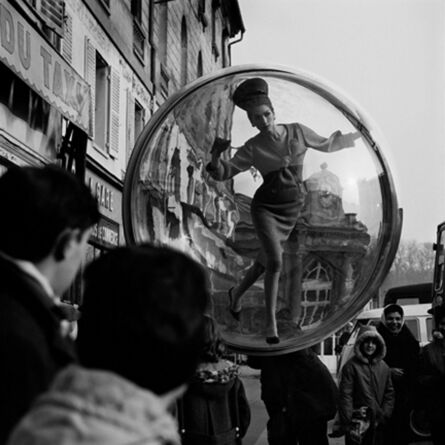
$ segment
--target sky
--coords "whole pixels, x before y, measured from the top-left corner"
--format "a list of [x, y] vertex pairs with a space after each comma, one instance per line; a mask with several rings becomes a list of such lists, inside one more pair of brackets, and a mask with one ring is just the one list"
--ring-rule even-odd
[[232, 46], [232, 65], [253, 64], [279, 65], [310, 73], [332, 85], [362, 108], [377, 126], [386, 141], [384, 154], [395, 183], [399, 206], [403, 209], [404, 217], [402, 239], [423, 242], [435, 242], [436, 226], [445, 219], [445, 95], [445, 1], [441, 0], [238, 0], [246, 31], [241, 41]]

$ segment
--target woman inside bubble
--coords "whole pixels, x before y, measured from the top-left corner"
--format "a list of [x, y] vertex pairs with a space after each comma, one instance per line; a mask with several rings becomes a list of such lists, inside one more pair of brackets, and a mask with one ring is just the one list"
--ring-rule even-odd
[[[249, 274], [259, 276], [264, 268], [264, 283], [266, 314], [265, 336], [267, 344], [275, 344], [280, 342], [276, 318], [277, 298], [280, 274], [282, 269], [282, 243], [287, 240], [295, 225], [305, 200], [306, 191], [302, 179], [304, 157], [309, 147], [324, 152], [334, 152], [354, 145], [354, 141], [360, 137], [359, 132], [343, 134], [338, 129], [327, 138], [320, 136], [311, 129], [299, 123], [282, 124], [275, 122], [275, 111], [268, 94], [268, 84], [263, 78], [250, 78], [241, 83], [236, 89], [232, 97], [234, 104], [245, 111], [250, 122], [258, 131], [256, 135], [245, 142], [231, 159], [221, 159], [221, 154], [230, 148], [230, 140], [216, 138], [211, 150], [211, 160], [206, 168], [212, 178], [221, 181], [227, 180], [242, 172], [254, 167], [260, 172], [263, 178], [263, 183], [256, 191], [251, 204], [252, 221], [261, 245], [261, 260], [256, 262]], [[253, 284], [251, 275], [237, 287], [229, 291], [229, 310], [235, 318], [239, 319], [241, 308], [241, 298], [248, 285]]]

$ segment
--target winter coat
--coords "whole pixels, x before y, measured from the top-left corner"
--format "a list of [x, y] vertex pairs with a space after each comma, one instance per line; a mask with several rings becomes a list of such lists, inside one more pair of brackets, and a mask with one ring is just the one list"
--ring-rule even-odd
[[[354, 347], [354, 355], [344, 366], [341, 373], [340, 383], [339, 412], [341, 421], [347, 431], [353, 416], [353, 411], [365, 406], [371, 409], [371, 418], [374, 419], [374, 424], [384, 424], [391, 416], [394, 406], [394, 391], [391, 378], [391, 373], [389, 367], [383, 360], [386, 351], [385, 344], [382, 338], [376, 330], [365, 330], [358, 338]], [[371, 359], [367, 358], [362, 352], [361, 348], [366, 339], [373, 338], [377, 341], [377, 347], [376, 352]]]
[[48, 444], [75, 445], [122, 445], [126, 444], [155, 445], [178, 445], [179, 441], [176, 422], [172, 415], [168, 413], [164, 402], [156, 395], [111, 372], [90, 370], [71, 365], [57, 376], [50, 390], [39, 398], [32, 409], [19, 424], [12, 434], [8, 445], [44, 445]]
[[406, 325], [404, 324], [399, 334], [395, 335], [390, 333], [382, 321], [377, 327], [377, 330], [383, 338], [386, 346], [386, 354], [384, 360], [387, 365], [391, 368], [400, 368], [404, 370], [404, 375], [399, 377], [393, 377], [393, 382], [397, 406], [409, 406], [411, 402], [410, 398], [414, 391], [418, 365], [419, 349], [419, 343]]
[[425, 407], [429, 418], [432, 422], [445, 424], [445, 344], [443, 339], [435, 339], [431, 342], [422, 348], [421, 354], [419, 374], [418, 380], [420, 389], [421, 399], [420, 403]]
[[205, 363], [201, 364], [182, 399], [178, 403], [178, 419], [183, 445], [229, 445], [241, 443], [241, 439], [245, 434], [250, 422], [250, 410], [243, 384], [238, 375], [238, 367], [228, 360], [221, 360], [216, 363]]
[[329, 371], [312, 350], [308, 349], [282, 355], [267, 357], [249, 357], [248, 366], [261, 369], [261, 397], [270, 416], [275, 412], [286, 411], [294, 422], [301, 424], [308, 422], [327, 421], [335, 417], [337, 401], [337, 387]]
[[0, 257], [0, 355], [1, 359], [0, 374], [0, 444], [4, 444], [12, 428], [27, 411], [37, 396], [48, 389], [56, 373], [66, 365], [77, 360], [72, 341], [62, 335], [60, 318], [53, 309], [54, 303], [37, 280], [23, 271], [12, 262]]

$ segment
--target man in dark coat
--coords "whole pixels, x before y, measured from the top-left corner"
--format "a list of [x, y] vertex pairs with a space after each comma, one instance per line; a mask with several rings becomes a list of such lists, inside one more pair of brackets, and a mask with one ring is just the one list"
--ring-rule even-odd
[[0, 369], [0, 444], [5, 442], [13, 427], [29, 408], [34, 399], [48, 387], [56, 372], [65, 365], [75, 360], [75, 352], [71, 341], [63, 335], [62, 312], [58, 306], [61, 296], [71, 284], [83, 260], [91, 228], [99, 219], [97, 204], [86, 185], [69, 173], [55, 166], [40, 167], [13, 167], [0, 178], [0, 206], [2, 213], [0, 225], [0, 355], [2, 362]]
[[262, 357], [248, 357], [248, 365], [254, 368], [261, 369], [261, 396], [269, 416], [267, 427], [269, 445], [328, 445], [327, 428], [327, 422], [335, 416], [337, 403], [337, 387], [328, 369], [310, 348], [278, 356]]
[[384, 308], [382, 319], [377, 328], [385, 342], [387, 350], [384, 360], [391, 369], [391, 374], [395, 392], [395, 405], [393, 414], [388, 424], [385, 436], [385, 443], [389, 445], [408, 445], [410, 436], [409, 416], [413, 403], [415, 389], [416, 375], [418, 366], [419, 348], [419, 343], [409, 329], [404, 323], [404, 312], [402, 307], [396, 304], [390, 304]]
[[425, 411], [431, 426], [431, 430], [432, 440], [434, 445], [441, 445], [445, 444], [445, 306], [436, 306], [433, 312], [435, 319], [436, 328], [434, 332], [432, 341], [422, 348], [421, 352], [418, 382], [419, 380], [421, 398], [420, 402], [421, 406]]

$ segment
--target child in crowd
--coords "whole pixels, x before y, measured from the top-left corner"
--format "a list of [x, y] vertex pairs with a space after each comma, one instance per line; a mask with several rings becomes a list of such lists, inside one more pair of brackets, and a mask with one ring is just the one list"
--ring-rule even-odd
[[379, 445], [383, 444], [384, 426], [391, 416], [394, 405], [394, 393], [390, 369], [383, 360], [386, 351], [386, 347], [382, 337], [373, 327], [364, 331], [357, 340], [354, 349], [354, 356], [348, 360], [341, 372], [339, 409], [340, 419], [346, 433], [345, 444]]
[[224, 348], [214, 319], [209, 316], [205, 316], [205, 345], [201, 355], [201, 361], [188, 389], [183, 398], [178, 403], [178, 412], [179, 424], [183, 445], [205, 445], [209, 444], [218, 445], [236, 445], [242, 443], [241, 439], [245, 434], [250, 422], [250, 409], [242, 382], [238, 376], [238, 366], [232, 362], [223, 358]]

